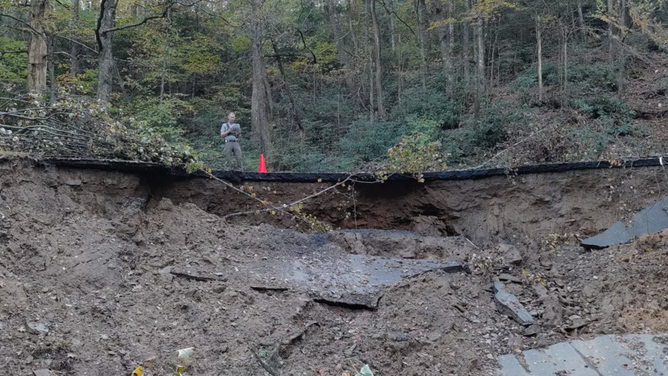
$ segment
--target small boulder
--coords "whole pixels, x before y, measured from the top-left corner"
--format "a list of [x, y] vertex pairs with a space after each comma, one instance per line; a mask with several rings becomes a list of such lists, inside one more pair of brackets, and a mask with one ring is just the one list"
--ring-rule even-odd
[[494, 285], [496, 303], [502, 313], [507, 315], [523, 326], [529, 326], [535, 323], [532, 316], [519, 301], [516, 296], [509, 293], [505, 290], [505, 285], [501, 282], [495, 282]]
[[31, 333], [36, 334], [44, 334], [49, 333], [49, 330], [46, 324], [34, 322], [27, 322], [28, 331]]
[[500, 244], [498, 248], [500, 254], [502, 254], [505, 261], [508, 265], [512, 265], [517, 266], [523, 262], [523, 258], [520, 251], [514, 245], [508, 244]]

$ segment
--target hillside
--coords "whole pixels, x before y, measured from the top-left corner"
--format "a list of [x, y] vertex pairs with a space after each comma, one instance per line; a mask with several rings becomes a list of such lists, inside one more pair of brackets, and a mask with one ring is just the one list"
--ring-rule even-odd
[[665, 154], [667, 134], [663, 120], [666, 93], [667, 7], [660, 1], [624, 1], [564, 0], [556, 2], [481, 0], [286, 0], [227, 1], [222, 4], [193, 2], [153, 1], [141, 6], [116, 0], [58, 2], [34, 0], [29, 10], [11, 2], [0, 4], [0, 125], [4, 126], [0, 139], [1, 152], [35, 156], [70, 156], [158, 161], [192, 168], [239, 169], [235, 161], [225, 161], [220, 128], [232, 111], [241, 130], [242, 164], [246, 170], [255, 170], [260, 154], [265, 154], [270, 171], [420, 171], [485, 166], [511, 166], [532, 163], [641, 157]]

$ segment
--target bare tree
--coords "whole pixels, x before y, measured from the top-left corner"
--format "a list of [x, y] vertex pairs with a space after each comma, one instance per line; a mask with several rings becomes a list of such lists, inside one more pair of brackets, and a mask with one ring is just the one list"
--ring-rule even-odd
[[383, 101], [382, 78], [381, 46], [380, 39], [380, 32], [376, 14], [376, 0], [370, 0], [370, 10], [374, 34], [374, 47], [375, 69], [375, 82], [376, 86], [377, 102], [379, 117], [383, 120], [386, 116]]
[[30, 7], [30, 23], [31, 39], [28, 54], [29, 63], [28, 67], [27, 84], [27, 89], [31, 92], [40, 94], [47, 90], [47, 76], [48, 54], [47, 37], [44, 24], [45, 11], [48, 5], [48, 0], [32, 0]]
[[177, 3], [169, 0], [166, 5], [162, 14], [158, 15], [145, 17], [139, 22], [117, 27], [115, 24], [116, 11], [118, 4], [118, 0], [101, 0], [95, 33], [98, 49], [98, 89], [97, 96], [99, 101], [105, 104], [110, 101], [113, 86], [114, 64], [113, 53], [112, 48], [114, 32], [140, 26], [151, 20], [165, 18], [170, 10]]
[[542, 46], [541, 23], [541, 17], [538, 15], [536, 15], [536, 30], [537, 46], [538, 68], [539, 102], [543, 102], [543, 90], [542, 69]]
[[272, 148], [269, 128], [268, 97], [268, 83], [262, 51], [263, 37], [264, 39], [261, 16], [261, 10], [264, 4], [264, 0], [251, 0], [250, 38], [251, 42], [252, 74], [251, 119], [251, 126], [254, 133], [258, 136], [260, 143], [260, 152], [268, 155]]
[[116, 10], [118, 0], [101, 0], [99, 14], [97, 22], [97, 26], [95, 31], [99, 54], [98, 71], [98, 81], [97, 98], [103, 103], [108, 103], [111, 97], [113, 80], [113, 57], [112, 46], [114, 30]]
[[[71, 42], [70, 55], [70, 73], [74, 78], [79, 72], [79, 59], [78, 57], [81, 51], [81, 47], [79, 43]], [[79, 23], [80, 7], [80, 0], [73, 0], [72, 9], [72, 17], [71, 21], [70, 26], [72, 30], [76, 31]], [[74, 33], [76, 36], [76, 32]]]

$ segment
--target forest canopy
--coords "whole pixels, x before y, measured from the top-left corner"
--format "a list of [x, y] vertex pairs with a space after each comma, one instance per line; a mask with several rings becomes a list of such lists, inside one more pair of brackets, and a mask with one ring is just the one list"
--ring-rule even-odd
[[272, 171], [410, 171], [631, 157], [665, 153], [668, 133], [663, 120], [668, 84], [665, 59], [668, 13], [663, 0], [216, 0], [0, 0], [0, 152], [145, 160], [175, 164], [225, 168], [219, 131], [229, 112], [234, 112], [246, 136], [242, 142], [245, 166], [252, 170], [263, 153]]

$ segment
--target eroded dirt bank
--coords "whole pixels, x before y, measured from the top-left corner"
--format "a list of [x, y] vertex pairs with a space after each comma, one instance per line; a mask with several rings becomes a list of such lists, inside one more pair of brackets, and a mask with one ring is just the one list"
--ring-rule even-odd
[[[635, 212], [664, 197], [668, 191], [668, 173], [665, 168], [649, 168], [588, 170], [464, 180], [434, 181], [425, 183], [409, 182], [361, 183], [319, 196], [305, 203], [305, 211], [314, 214], [319, 219], [341, 228], [404, 229], [435, 235], [464, 235], [476, 242], [495, 241], [501, 239], [515, 242], [524, 235], [525, 240], [541, 239], [550, 234], [568, 234], [585, 237], [602, 231], [620, 219], [629, 218]], [[175, 181], [176, 180], [151, 180], [153, 197], [166, 197], [177, 203], [191, 202], [207, 212], [221, 216], [257, 209], [255, 201], [230, 192], [220, 182], [199, 179]], [[326, 188], [328, 184], [246, 182], [245, 187], [252, 186], [257, 195], [275, 203], [289, 203]], [[283, 226], [293, 226], [293, 223], [262, 215], [238, 217], [233, 221], [254, 224], [272, 222]]]
[[[357, 185], [358, 195], [353, 198], [347, 191], [319, 196], [305, 207], [338, 226], [351, 227], [356, 219], [350, 208], [356, 207], [358, 226], [391, 229], [412, 229], [431, 234], [465, 234], [476, 243], [463, 253], [395, 254], [404, 257], [461, 258], [472, 265], [473, 274], [433, 272], [409, 279], [385, 290], [376, 311], [318, 304], [302, 291], [262, 291], [253, 289], [248, 266], [290, 257], [295, 252], [317, 252], [322, 246], [321, 238], [283, 229], [294, 222], [270, 216], [235, 217], [225, 222], [220, 216], [254, 208], [250, 203], [220, 186], [219, 182], [197, 179], [180, 181], [110, 172], [35, 167], [25, 162], [0, 162], [0, 357], [7, 374], [26, 374], [45, 367], [62, 374], [87, 375], [129, 374], [139, 362], [154, 357], [151, 373], [168, 376], [178, 348], [194, 346], [197, 350], [189, 375], [265, 375], [250, 348], [266, 355], [279, 344], [279, 350], [270, 361], [284, 375], [341, 375], [368, 362], [378, 375], [493, 375], [496, 355], [585, 335], [668, 330], [668, 300], [665, 269], [668, 235], [648, 237], [634, 243], [599, 251], [581, 250], [573, 234], [592, 234], [658, 198], [667, 188], [663, 169], [589, 171], [467, 181], [390, 185]], [[536, 317], [539, 325], [529, 331], [497, 312], [490, 284], [498, 276], [515, 281], [507, 285]], [[289, 202], [320, 189], [320, 184], [291, 185], [247, 183], [277, 202]], [[522, 258], [520, 265], [510, 264], [511, 247], [497, 245], [504, 239], [514, 243]], [[169, 270], [213, 277], [198, 281], [173, 274]], [[36, 332], [28, 323], [47, 324], [49, 333]], [[365, 254], [374, 250], [342, 246], [341, 250]]]

